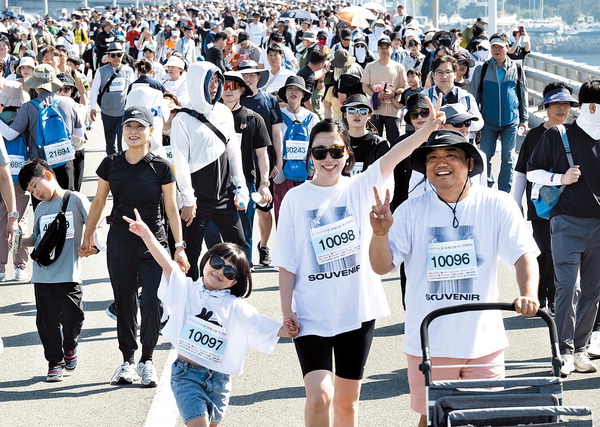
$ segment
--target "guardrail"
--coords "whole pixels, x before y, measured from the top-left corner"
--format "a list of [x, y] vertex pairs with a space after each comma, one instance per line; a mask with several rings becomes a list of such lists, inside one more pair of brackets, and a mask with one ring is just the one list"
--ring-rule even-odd
[[532, 52], [525, 57], [524, 64], [528, 83], [529, 97], [529, 105], [539, 105], [543, 98], [542, 93], [545, 86], [552, 81], [561, 80], [568, 84], [574, 88], [574, 96], [577, 98], [581, 84], [590, 79], [600, 79], [600, 68], [586, 65], [562, 58], [540, 53]]

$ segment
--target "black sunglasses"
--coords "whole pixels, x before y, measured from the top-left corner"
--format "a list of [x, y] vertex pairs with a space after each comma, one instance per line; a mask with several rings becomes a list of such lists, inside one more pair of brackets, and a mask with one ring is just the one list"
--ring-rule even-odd
[[324, 160], [328, 152], [331, 155], [332, 159], [341, 159], [345, 152], [345, 146], [341, 145], [333, 145], [332, 147], [326, 148], [322, 146], [312, 147], [311, 152], [315, 160]]
[[464, 121], [456, 123], [451, 123], [453, 127], [458, 128], [466, 127], [470, 127], [472, 122], [472, 120], [470, 119]]
[[409, 113], [409, 118], [412, 119], [417, 119], [420, 115], [422, 118], [426, 118], [429, 117], [430, 111], [429, 113], [429, 109], [424, 109], [420, 111], [413, 111]]
[[123, 53], [110, 53], [110, 57], [113, 58], [119, 58], [123, 56]]
[[210, 258], [209, 263], [211, 267], [217, 270], [223, 269], [223, 275], [229, 280], [235, 280], [239, 273], [238, 270], [234, 267], [226, 264], [224, 260], [220, 256], [216, 255], [212, 255]]

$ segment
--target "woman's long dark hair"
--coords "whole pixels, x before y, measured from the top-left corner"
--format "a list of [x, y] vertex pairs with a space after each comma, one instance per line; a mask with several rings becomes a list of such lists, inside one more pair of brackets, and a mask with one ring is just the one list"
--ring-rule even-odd
[[348, 132], [346, 124], [342, 121], [324, 120], [315, 125], [311, 131], [309, 139], [309, 145], [308, 150], [311, 150], [316, 135], [323, 133], [337, 133], [342, 140], [348, 152], [349, 157], [343, 170], [343, 175], [349, 175], [355, 163], [355, 157], [350, 142], [350, 136]]

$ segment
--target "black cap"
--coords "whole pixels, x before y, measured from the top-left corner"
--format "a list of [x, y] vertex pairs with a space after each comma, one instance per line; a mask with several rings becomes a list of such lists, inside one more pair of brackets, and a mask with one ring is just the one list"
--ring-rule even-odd
[[243, 31], [238, 34], [238, 43], [241, 43], [249, 39], [250, 38], [248, 33], [244, 31]]
[[66, 73], [60, 73], [55, 76], [62, 82], [63, 82], [63, 86], [76, 87], [76, 84], [74, 79], [70, 74]]
[[146, 107], [138, 106], [134, 106], [126, 109], [123, 115], [122, 121], [122, 125], [132, 121], [138, 122], [142, 124], [146, 127], [153, 126], [153, 115]]
[[410, 117], [410, 113], [418, 108], [429, 109], [429, 105], [427, 102], [427, 96], [422, 93], [418, 93], [410, 96], [409, 97], [406, 103], [407, 112], [404, 116], [405, 122], [410, 125], [411, 124]]
[[355, 94], [348, 97], [344, 103], [340, 108], [341, 112], [345, 112], [348, 107], [361, 107], [368, 108], [372, 113], [372, 108], [369, 99], [366, 95], [362, 94]]
[[431, 134], [426, 142], [421, 146], [414, 150], [410, 157], [410, 165], [412, 169], [426, 175], [426, 165], [425, 167], [426, 156], [432, 149], [437, 148], [454, 146], [461, 149], [466, 152], [467, 157], [474, 158], [474, 163], [473, 168], [468, 172], [470, 177], [483, 173], [483, 160], [478, 150], [473, 144], [469, 143], [465, 136], [458, 131], [444, 129], [435, 131]]
[[352, 38], [352, 33], [349, 29], [345, 28], [340, 32], [340, 39], [343, 40], [351, 40]]
[[391, 46], [392, 44], [392, 43], [389, 37], [385, 36], [381, 38], [380, 38], [377, 43], [377, 46], [382, 46], [380, 45], [386, 44]]
[[302, 101], [302, 103], [306, 102], [310, 98], [311, 92], [307, 90], [304, 78], [300, 76], [296, 75], [292, 75], [287, 78], [284, 86], [278, 90], [278, 95], [283, 101], [287, 103], [286, 91], [287, 87], [296, 87], [303, 91], [304, 95]]

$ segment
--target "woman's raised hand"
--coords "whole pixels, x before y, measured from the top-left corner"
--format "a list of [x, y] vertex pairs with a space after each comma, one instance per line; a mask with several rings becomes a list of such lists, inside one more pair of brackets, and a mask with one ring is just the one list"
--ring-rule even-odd
[[390, 193], [389, 189], [386, 189], [385, 199], [382, 203], [377, 187], [373, 187], [376, 204], [372, 206], [372, 209], [370, 213], [370, 221], [374, 235], [381, 237], [385, 236], [389, 231], [393, 222], [393, 218], [390, 206]]

